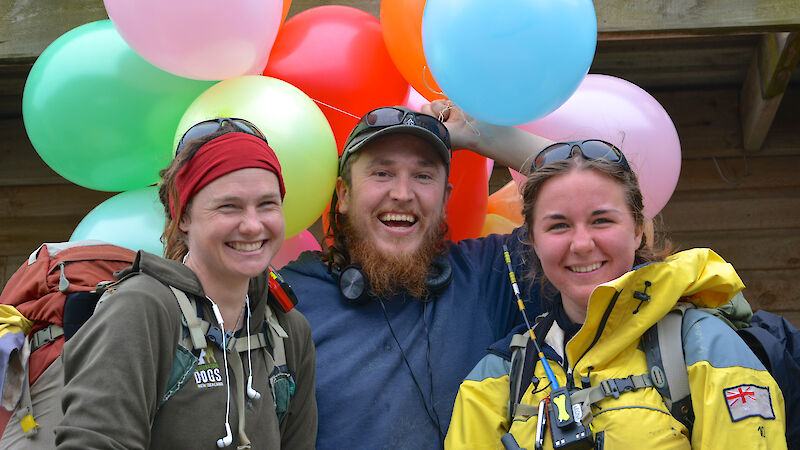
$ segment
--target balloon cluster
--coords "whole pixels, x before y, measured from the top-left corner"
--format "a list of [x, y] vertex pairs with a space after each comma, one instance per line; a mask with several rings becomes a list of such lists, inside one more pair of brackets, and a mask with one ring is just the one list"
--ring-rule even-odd
[[[130, 248], [160, 252], [159, 234], [165, 220], [152, 186], [172, 159], [175, 143], [191, 124], [214, 117], [238, 117], [250, 120], [264, 132], [282, 164], [287, 191], [284, 207], [286, 226], [288, 257], [314, 246], [306, 229], [323, 213], [335, 185], [337, 152], [360, 116], [379, 106], [404, 104], [416, 107], [434, 98], [449, 98], [471, 115], [492, 123], [520, 125], [549, 138], [587, 118], [571, 111], [554, 126], [543, 117], [580, 92], [596, 46], [596, 18], [591, 0], [560, 2], [510, 0], [501, 4], [482, 0], [382, 0], [380, 19], [352, 7], [329, 5], [309, 9], [285, 21], [292, 0], [242, 0], [221, 8], [218, 0], [104, 0], [110, 20], [86, 24], [61, 36], [42, 53], [31, 71], [23, 95], [23, 118], [30, 140], [42, 159], [64, 178], [88, 188], [124, 192], [96, 207], [77, 228], [72, 237], [105, 239]], [[468, 152], [455, 152], [450, 177], [455, 189], [447, 210], [451, 239], [479, 237], [492, 219], [488, 183], [493, 161]], [[618, 126], [629, 133], [623, 148], [634, 145], [634, 131], [622, 122]], [[647, 204], [653, 210], [659, 210], [662, 197]], [[638, 165], [661, 165], [648, 156]]]

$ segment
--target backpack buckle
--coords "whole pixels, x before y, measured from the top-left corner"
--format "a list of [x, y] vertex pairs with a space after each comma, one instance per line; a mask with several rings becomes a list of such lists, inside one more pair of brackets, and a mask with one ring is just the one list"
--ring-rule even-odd
[[30, 342], [31, 348], [31, 353], [45, 345], [56, 340], [59, 337], [64, 335], [63, 328], [54, 324], [48, 326], [39, 330], [33, 334]]
[[632, 380], [633, 374], [625, 378], [617, 378], [605, 380], [600, 383], [606, 396], [612, 396], [617, 400], [619, 397], [620, 393], [631, 391], [635, 389], [634, 381]]

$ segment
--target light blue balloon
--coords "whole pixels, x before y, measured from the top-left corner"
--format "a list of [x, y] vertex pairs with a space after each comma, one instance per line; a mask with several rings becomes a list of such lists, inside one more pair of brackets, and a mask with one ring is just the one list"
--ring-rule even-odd
[[500, 125], [520, 125], [542, 117], [557, 109], [573, 94], [589, 70], [596, 48], [597, 30], [595, 10], [591, 0], [427, 0], [422, 21], [423, 46], [426, 60], [435, 79], [447, 97], [469, 114], [484, 121]]
[[70, 241], [89, 239], [100, 240], [136, 251], [140, 249], [159, 255], [163, 255], [163, 244], [159, 241], [165, 225], [164, 209], [159, 200], [157, 187], [147, 187], [139, 189], [123, 192], [108, 199], [90, 211], [78, 225], [71, 236]]

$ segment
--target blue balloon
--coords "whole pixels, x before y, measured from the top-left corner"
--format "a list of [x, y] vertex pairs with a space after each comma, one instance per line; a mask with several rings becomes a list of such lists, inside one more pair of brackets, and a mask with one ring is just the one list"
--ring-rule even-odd
[[469, 114], [484, 121], [500, 125], [520, 125], [542, 117], [555, 110], [573, 94], [589, 70], [596, 48], [597, 30], [595, 10], [591, 0], [427, 0], [422, 22], [423, 46], [426, 60], [435, 79], [447, 97]]
[[140, 249], [159, 255], [163, 255], [163, 246], [160, 240], [165, 224], [165, 216], [163, 207], [158, 198], [158, 187], [147, 187], [139, 189], [123, 192], [108, 199], [90, 211], [78, 225], [71, 236], [70, 241], [89, 239], [100, 240], [136, 251]]

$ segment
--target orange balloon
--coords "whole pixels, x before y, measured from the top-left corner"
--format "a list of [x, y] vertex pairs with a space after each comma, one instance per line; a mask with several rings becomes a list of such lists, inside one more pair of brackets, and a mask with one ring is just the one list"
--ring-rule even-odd
[[487, 236], [491, 234], [510, 234], [517, 226], [512, 221], [502, 216], [495, 214], [487, 214], [486, 217], [481, 234], [481, 236]]
[[521, 226], [524, 220], [521, 212], [523, 202], [516, 183], [513, 179], [503, 187], [488, 197], [487, 213], [501, 216], [507, 219], [516, 226]]
[[446, 207], [447, 222], [449, 231], [449, 238], [454, 241], [479, 237], [485, 220], [488, 198], [488, 176], [486, 168], [486, 157], [477, 154], [470, 151], [461, 150], [453, 153], [449, 180], [453, 187], [452, 195]]
[[426, 0], [381, 0], [380, 17], [384, 41], [391, 57], [399, 71], [414, 89], [430, 101], [445, 97], [430, 71], [424, 55], [422, 40], [422, 18], [425, 6]]
[[281, 24], [285, 22], [287, 16], [291, 6], [292, 0], [284, 0], [283, 2], [283, 6]]
[[321, 223], [323, 237], [320, 242], [325, 244], [324, 248], [325, 247], [330, 247], [333, 243], [333, 238], [328, 236], [329, 229], [330, 223], [329, 217], [330, 209], [330, 202], [325, 208], [321, 216]]

